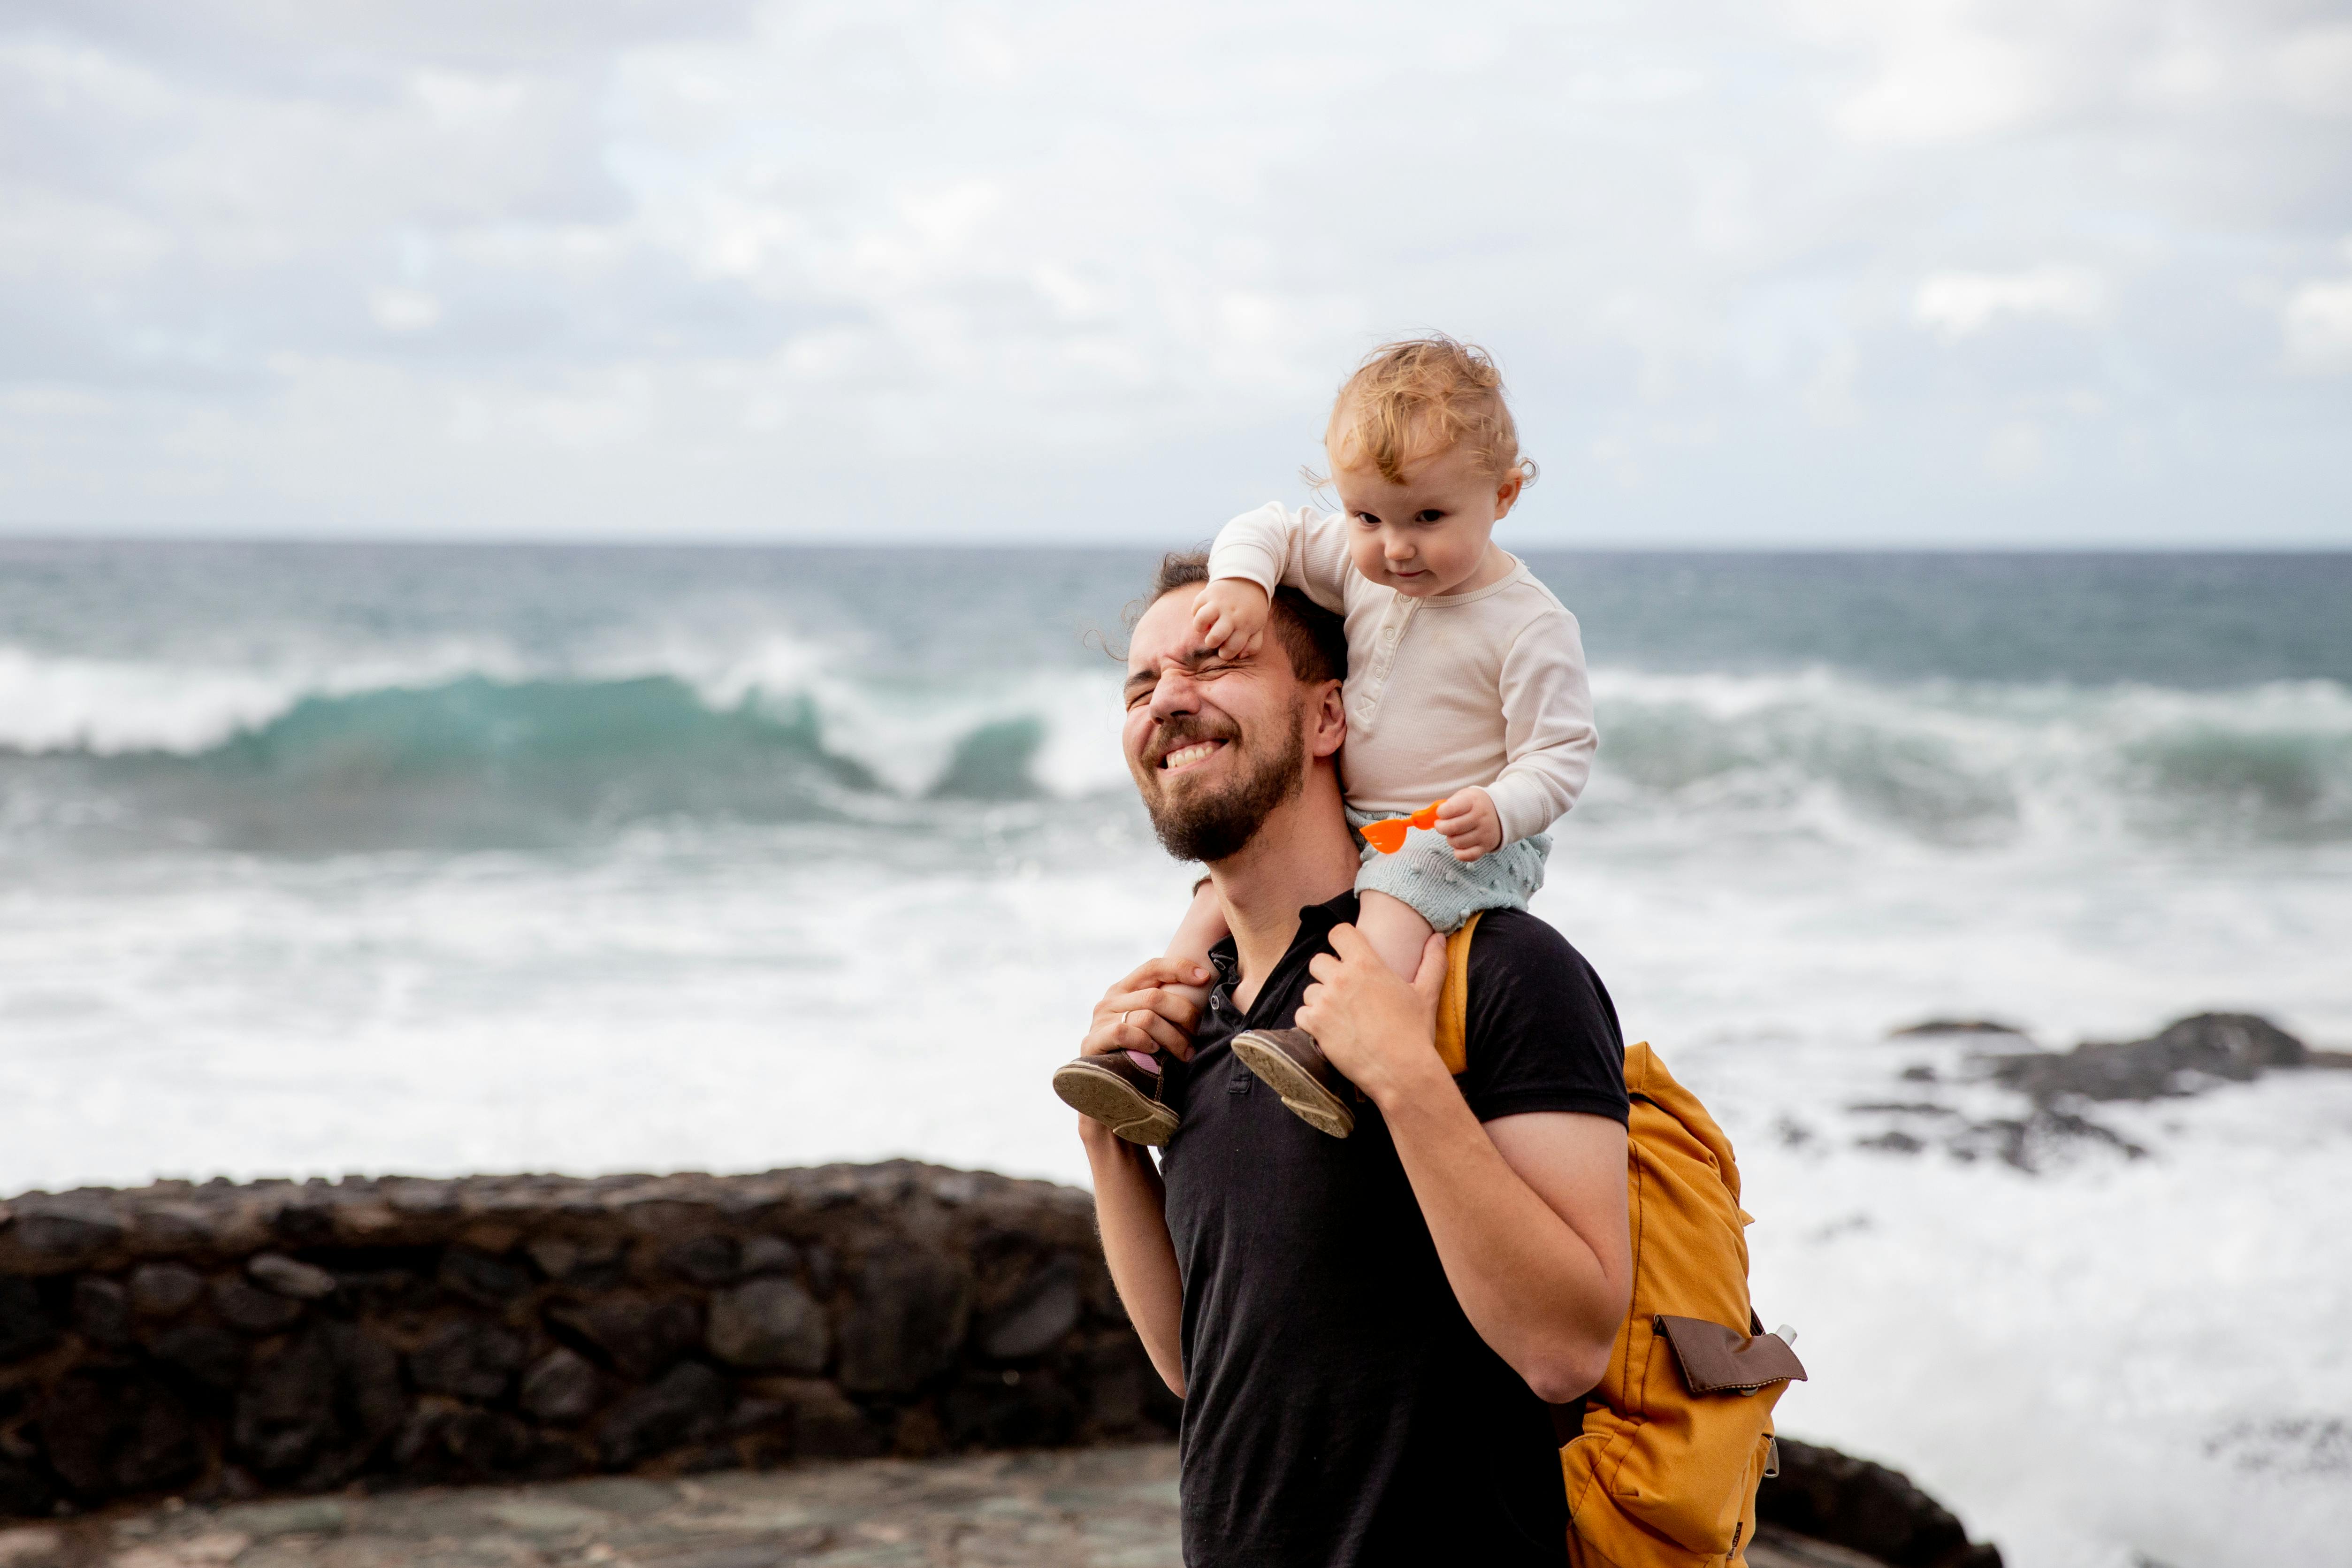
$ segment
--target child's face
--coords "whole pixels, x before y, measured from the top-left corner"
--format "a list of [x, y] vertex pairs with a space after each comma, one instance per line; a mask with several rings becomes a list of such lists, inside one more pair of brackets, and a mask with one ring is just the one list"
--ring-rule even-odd
[[1333, 481], [1349, 519], [1349, 545], [1352, 564], [1366, 578], [1392, 587], [1409, 597], [1423, 598], [1485, 586], [1500, 578], [1507, 561], [1490, 543], [1493, 526], [1515, 503], [1525, 481], [1517, 471], [1500, 483], [1481, 470], [1477, 454], [1460, 444], [1406, 467], [1401, 482], [1388, 480], [1374, 468], [1334, 462]]

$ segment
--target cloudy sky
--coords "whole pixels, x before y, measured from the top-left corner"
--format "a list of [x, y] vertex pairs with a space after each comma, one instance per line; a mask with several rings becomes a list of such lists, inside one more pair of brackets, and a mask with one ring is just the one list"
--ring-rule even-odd
[[1381, 337], [1436, 326], [1488, 344], [1506, 366], [1542, 478], [1517, 537], [1595, 543], [2352, 544], [2352, 0], [1756, 0], [1465, 5], [1200, 0], [1177, 5], [449, 0], [0, 0], [0, 528], [14, 532], [512, 537], [1158, 540], [1200, 536], [1243, 505], [1299, 496], [1333, 385]]

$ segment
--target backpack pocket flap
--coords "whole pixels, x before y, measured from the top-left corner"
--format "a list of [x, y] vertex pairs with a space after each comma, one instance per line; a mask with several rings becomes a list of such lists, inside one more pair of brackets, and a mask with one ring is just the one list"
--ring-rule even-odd
[[1785, 1380], [1806, 1381], [1807, 1374], [1792, 1349], [1773, 1333], [1751, 1335], [1706, 1320], [1661, 1314], [1654, 1318], [1654, 1329], [1671, 1346], [1686, 1386], [1695, 1394], [1748, 1393]]

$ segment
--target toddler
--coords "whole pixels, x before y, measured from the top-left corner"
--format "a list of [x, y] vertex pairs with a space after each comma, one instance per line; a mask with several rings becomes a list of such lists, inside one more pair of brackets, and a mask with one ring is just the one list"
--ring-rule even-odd
[[[1341, 388], [1327, 429], [1326, 448], [1340, 514], [1269, 505], [1233, 520], [1217, 535], [1192, 621], [1198, 642], [1233, 658], [1254, 653], [1265, 634], [1273, 591], [1286, 584], [1344, 616], [1349, 661], [1343, 693], [1348, 731], [1340, 760], [1350, 825], [1411, 814], [1442, 797], [1433, 829], [1412, 828], [1396, 854], [1363, 847], [1358, 925], [1392, 972], [1412, 977], [1432, 931], [1451, 932], [1481, 910], [1524, 907], [1542, 883], [1550, 826], [1572, 807], [1587, 778], [1596, 741], [1578, 623], [1549, 590], [1490, 538], [1535, 473], [1522, 455], [1496, 369], [1484, 352], [1442, 336], [1391, 343], [1372, 353]], [[1343, 1137], [1355, 1122], [1339, 1079], [1306, 1030], [1247, 1030], [1233, 1040], [1234, 1052], [1307, 1121]], [[1168, 955], [1206, 968], [1210, 947], [1228, 933], [1213, 888], [1202, 886]], [[1124, 1135], [1163, 1143], [1175, 1122], [1164, 1106]]]

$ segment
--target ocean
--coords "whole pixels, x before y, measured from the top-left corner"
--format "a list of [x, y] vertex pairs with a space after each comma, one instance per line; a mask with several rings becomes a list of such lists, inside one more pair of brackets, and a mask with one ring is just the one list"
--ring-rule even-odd
[[[1115, 647], [1151, 552], [8, 542], [0, 562], [0, 1191], [183, 1176], [766, 1167], [898, 1154], [1083, 1182], [1071, 1119], [1046, 1089], [1100, 989], [1165, 941], [1189, 877], [1153, 844], [1118, 756]], [[2016, 1111], [1970, 1062], [1995, 1037], [1895, 1035], [1927, 1018], [1996, 1020], [2045, 1047], [2140, 1037], [2199, 1010], [2259, 1011], [2321, 1048], [2352, 1045], [2352, 556], [1528, 553], [1584, 626], [1603, 742], [1588, 798], [1561, 827], [1538, 909], [1595, 962], [1628, 1026], [1711, 1101], [1741, 1151], [1759, 1311], [1794, 1325], [1812, 1378], [1782, 1403], [1782, 1426], [1905, 1468], [2025, 1568], [2339, 1561], [2352, 1514], [2352, 1073], [2309, 1071], [2094, 1114], [2112, 1137], [2053, 1138], [2011, 1160], [1952, 1131]]]

